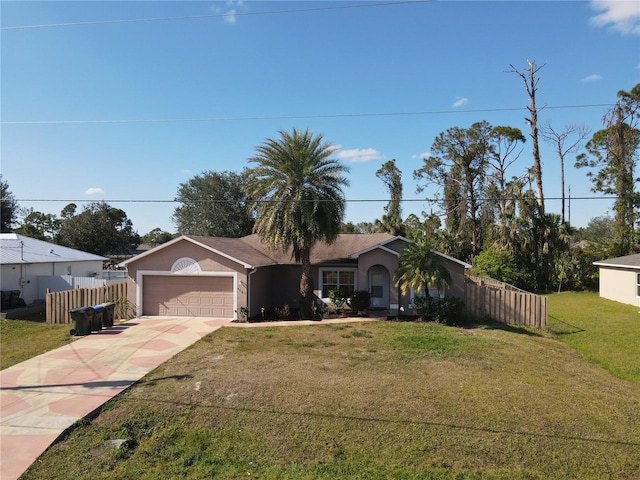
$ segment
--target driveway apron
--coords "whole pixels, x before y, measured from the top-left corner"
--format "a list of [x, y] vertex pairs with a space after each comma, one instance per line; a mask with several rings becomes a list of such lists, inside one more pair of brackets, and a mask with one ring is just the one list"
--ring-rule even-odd
[[201, 338], [222, 326], [230, 324], [230, 320], [188, 317], [152, 317], [132, 320], [78, 339], [70, 344], [0, 371], [0, 479], [5, 480], [17, 479], [61, 434], [78, 420], [86, 416], [137, 381], [152, 370]]

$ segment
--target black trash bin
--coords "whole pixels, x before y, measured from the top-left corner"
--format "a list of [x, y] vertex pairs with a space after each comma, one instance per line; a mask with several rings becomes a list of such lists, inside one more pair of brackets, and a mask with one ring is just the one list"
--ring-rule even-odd
[[94, 315], [94, 310], [90, 307], [82, 307], [80, 308], [71, 309], [69, 313], [71, 317], [74, 322], [74, 328], [70, 332], [71, 335], [78, 336], [83, 336], [91, 334], [92, 323]]
[[10, 300], [9, 309], [14, 309], [19, 307], [19, 302], [21, 290], [12, 290], [10, 293]]
[[1, 305], [0, 309], [3, 311], [10, 310], [11, 292], [10, 290], [3, 290], [0, 292], [1, 296]]
[[94, 313], [91, 330], [94, 332], [98, 332], [102, 330], [103, 324], [103, 319], [105, 308], [101, 305], [94, 305], [93, 307]]
[[100, 305], [104, 307], [102, 323], [103, 321], [103, 327], [107, 328], [109, 327], [113, 327], [114, 323], [115, 303], [111, 302], [107, 302]]

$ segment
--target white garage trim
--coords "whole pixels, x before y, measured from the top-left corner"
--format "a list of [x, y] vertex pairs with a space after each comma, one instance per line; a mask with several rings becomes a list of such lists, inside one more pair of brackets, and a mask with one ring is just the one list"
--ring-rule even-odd
[[237, 320], [238, 296], [238, 283], [237, 272], [202, 272], [198, 274], [185, 274], [168, 271], [157, 271], [141, 270], [136, 272], [136, 316], [142, 316], [143, 312], [143, 289], [145, 276], [151, 276], [198, 277], [225, 277], [233, 279], [233, 320]]

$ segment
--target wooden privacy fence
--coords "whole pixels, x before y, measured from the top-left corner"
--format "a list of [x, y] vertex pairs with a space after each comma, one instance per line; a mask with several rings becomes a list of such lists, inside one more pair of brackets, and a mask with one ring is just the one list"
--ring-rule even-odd
[[544, 329], [547, 325], [548, 307], [548, 298], [534, 294], [495, 280], [478, 277], [468, 276], [465, 283], [465, 307], [467, 315], [479, 319], [487, 317], [501, 323]]
[[57, 292], [46, 292], [46, 321], [50, 324], [65, 324], [73, 322], [69, 314], [69, 310], [82, 307], [88, 307], [99, 304], [110, 302], [126, 301], [127, 291], [127, 282], [120, 282], [96, 288], [79, 288]]

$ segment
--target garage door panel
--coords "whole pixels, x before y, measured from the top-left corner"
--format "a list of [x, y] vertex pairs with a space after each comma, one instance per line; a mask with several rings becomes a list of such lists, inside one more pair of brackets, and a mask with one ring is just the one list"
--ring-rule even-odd
[[202, 316], [234, 318], [233, 277], [191, 276], [179, 276], [175, 275], [159, 276], [150, 275], [143, 279], [143, 315], [193, 316]]

